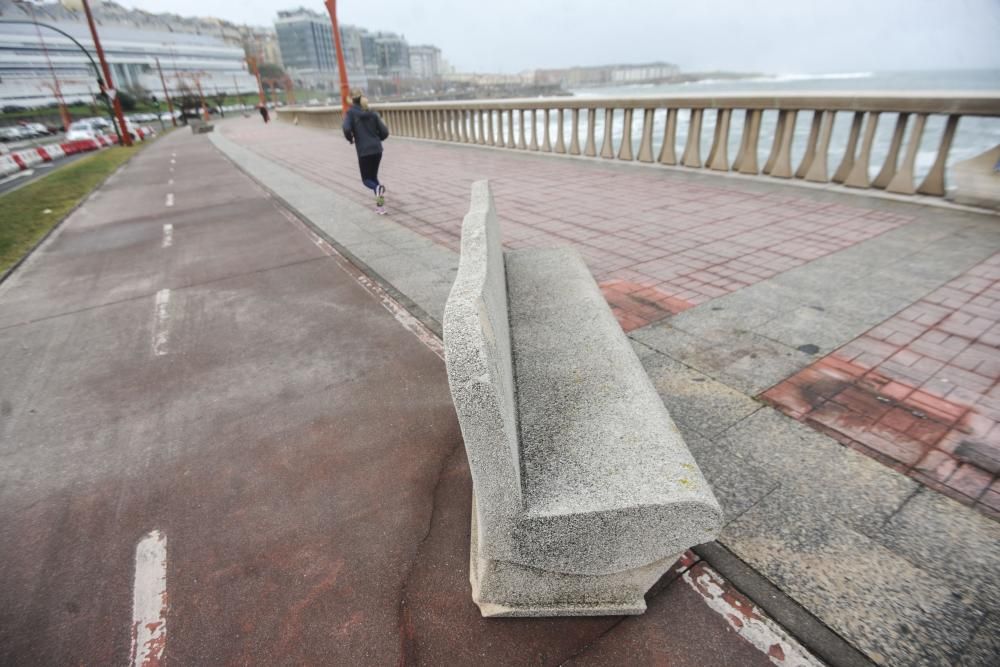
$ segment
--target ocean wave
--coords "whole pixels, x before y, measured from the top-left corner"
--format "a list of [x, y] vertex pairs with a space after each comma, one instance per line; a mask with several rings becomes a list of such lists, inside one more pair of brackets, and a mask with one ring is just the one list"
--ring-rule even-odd
[[861, 79], [875, 77], [875, 72], [849, 72], [845, 73], [811, 74], [780, 74], [769, 76], [747, 79], [751, 81], [787, 82], [796, 81], [825, 80]]

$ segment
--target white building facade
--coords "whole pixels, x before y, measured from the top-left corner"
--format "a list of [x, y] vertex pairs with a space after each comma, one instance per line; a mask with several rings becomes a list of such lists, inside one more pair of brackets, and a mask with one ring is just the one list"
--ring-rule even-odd
[[[97, 27], [115, 86], [118, 90], [143, 89], [162, 99], [162, 87], [156, 63], [158, 57], [170, 95], [178, 95], [184, 87], [196, 91], [199, 79], [205, 96], [226, 93], [252, 94], [257, 88], [256, 79], [249, 73], [242, 48], [213, 35], [166, 31], [106, 23]], [[40, 107], [56, 102], [54, 90], [56, 78], [64, 100], [68, 103], [90, 101], [99, 90], [96, 75], [87, 57], [72, 40], [50, 29], [29, 24], [4, 23], [3, 20], [31, 20], [32, 16], [14, 15], [6, 11], [0, 18], [0, 102], [3, 106]], [[97, 61], [87, 22], [65, 20], [66, 15], [48, 16], [41, 14], [36, 19], [70, 34]]]

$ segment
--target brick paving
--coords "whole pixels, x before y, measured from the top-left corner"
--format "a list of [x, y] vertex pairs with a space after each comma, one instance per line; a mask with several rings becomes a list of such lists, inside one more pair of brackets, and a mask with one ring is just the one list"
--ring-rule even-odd
[[[915, 220], [910, 215], [867, 208], [860, 197], [856, 205], [818, 201], [809, 196], [751, 190], [732, 180], [711, 184], [672, 177], [673, 172], [653, 168], [623, 169], [592, 160], [536, 159], [521, 152], [469, 148], [408, 140], [390, 140], [380, 175], [388, 187], [391, 220], [457, 252], [461, 221], [467, 211], [470, 182], [482, 178], [491, 179], [508, 249], [569, 244], [582, 253], [624, 330], [633, 330], [870, 239]], [[1000, 390], [996, 384], [1000, 373], [1000, 258], [992, 257], [761, 396], [781, 410], [904, 473], [995, 518], [1000, 517]], [[264, 157], [364, 206], [373, 204], [359, 180], [353, 149], [335, 132], [273, 123], [265, 128], [258, 120], [221, 123], [220, 131]]]
[[931, 487], [1000, 519], [1000, 383], [1000, 252], [764, 394], [764, 398], [793, 417], [817, 426], [850, 446], [860, 449]]
[[[389, 140], [380, 175], [388, 188], [388, 208], [395, 221], [450, 249], [458, 250], [461, 221], [467, 211], [471, 181], [485, 177], [491, 180], [508, 249], [571, 244], [583, 255], [625, 331], [638, 328], [871, 238], [914, 220], [910, 216], [800, 197], [741, 189], [737, 182], [708, 186], [663, 177], [666, 172], [649, 169], [625, 170], [577, 160], [539, 159], [500, 150], [473, 149], [415, 141]], [[373, 204], [369, 193], [360, 183], [353, 149], [337, 132], [273, 123], [265, 128], [260, 122], [240, 121], [219, 126], [227, 136], [275, 162], [366, 206]]]

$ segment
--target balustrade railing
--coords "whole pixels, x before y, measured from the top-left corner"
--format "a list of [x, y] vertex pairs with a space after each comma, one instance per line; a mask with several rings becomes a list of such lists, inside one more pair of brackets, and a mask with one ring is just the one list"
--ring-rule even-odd
[[[575, 156], [649, 163], [823, 183], [831, 182], [852, 188], [875, 188], [898, 194], [944, 196], [946, 167], [961, 117], [991, 118], [1000, 130], [1000, 94], [953, 93], [901, 94], [848, 94], [826, 93], [618, 99], [567, 97], [563, 98], [382, 104], [374, 106], [397, 136]], [[301, 124], [340, 127], [341, 110], [329, 108], [285, 108], [278, 116]], [[879, 120], [888, 117], [892, 134], [884, 124], [880, 131]], [[936, 141], [929, 131], [932, 123], [939, 132]], [[766, 149], [766, 158], [761, 165], [761, 148]], [[993, 147], [982, 145], [977, 153]]]

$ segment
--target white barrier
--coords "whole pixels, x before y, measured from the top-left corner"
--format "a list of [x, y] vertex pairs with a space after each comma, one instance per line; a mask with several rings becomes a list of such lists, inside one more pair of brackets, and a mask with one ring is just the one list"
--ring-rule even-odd
[[14, 159], [11, 155], [2, 155], [0, 158], [0, 177], [5, 177], [18, 172], [21, 171], [21, 167]]
[[29, 149], [12, 153], [16, 156], [29, 168], [34, 165], [42, 162], [43, 158], [36, 149]]
[[65, 157], [65, 152], [62, 148], [60, 144], [56, 143], [44, 145], [42, 147], [52, 160], [60, 158]]

